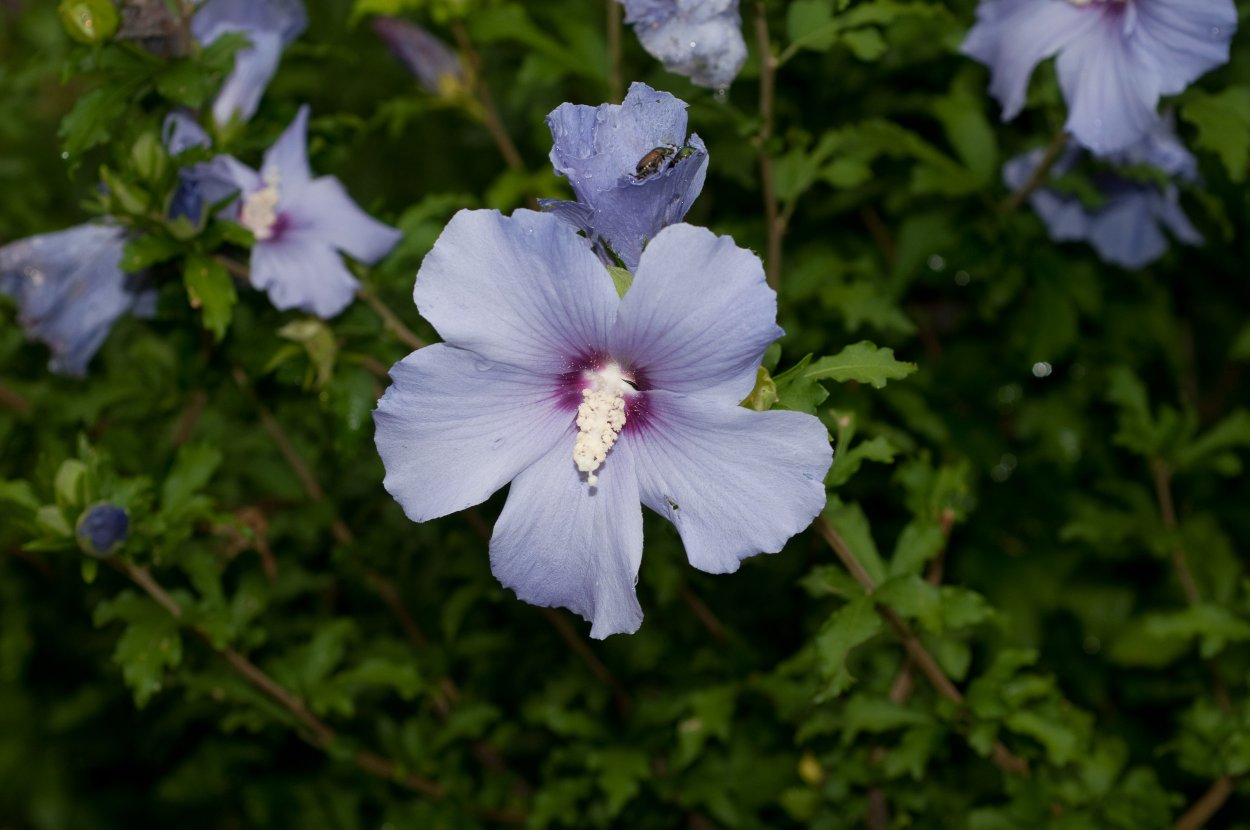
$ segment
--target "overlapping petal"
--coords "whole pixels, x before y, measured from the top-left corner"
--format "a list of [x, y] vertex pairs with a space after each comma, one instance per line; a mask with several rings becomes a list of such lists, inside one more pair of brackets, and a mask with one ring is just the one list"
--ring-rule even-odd
[[742, 560], [755, 554], [778, 552], [789, 538], [806, 527], [825, 506], [824, 476], [832, 462], [832, 450], [825, 427], [819, 420], [803, 413], [783, 411], [757, 412], [694, 396], [658, 391], [650, 393], [647, 426], [639, 432], [627, 432], [622, 441], [635, 461], [642, 500], [648, 507], [670, 520], [678, 529], [692, 566], [711, 573], [735, 572]]
[[334, 248], [315, 232], [307, 229], [293, 229], [277, 238], [257, 243], [253, 248], [250, 261], [251, 281], [256, 288], [267, 292], [273, 305], [280, 310], [299, 309], [327, 319], [337, 315], [352, 302], [359, 285]]
[[558, 405], [550, 379], [485, 359], [477, 354], [438, 343], [413, 353], [390, 369], [393, 381], [374, 412], [377, 447], [387, 470], [384, 485], [413, 521], [426, 521], [480, 503], [543, 455], [559, 449], [570, 467], [573, 430], [570, 412]]
[[506, 218], [496, 211], [462, 211], [453, 217], [422, 264], [413, 294], [420, 312], [448, 343], [473, 351], [490, 360], [546, 374], [557, 374], [570, 370], [575, 359], [600, 353], [604, 349], [619, 300], [610, 278], [581, 237], [557, 218], [523, 209]]
[[1146, 54], [1129, 39], [1119, 33], [1120, 21], [1109, 15], [1097, 19], [1098, 24], [1090, 34], [1070, 44], [1058, 56], [1056, 66], [1060, 84], [1069, 108], [1066, 126], [1082, 145], [1099, 155], [1119, 151], [1139, 140], [1159, 121], [1156, 109], [1160, 93], [1159, 78]]
[[566, 607], [593, 623], [589, 636], [601, 639], [612, 634], [637, 631], [643, 616], [635, 591], [643, 541], [640, 499], [634, 461], [627, 453], [615, 448], [600, 473], [597, 486], [589, 489], [574, 464], [568, 446], [557, 446], [515, 477], [490, 544], [491, 569], [500, 582], [527, 602], [544, 607]]
[[762, 266], [757, 256], [735, 245], [730, 237], [719, 237], [705, 229], [683, 224], [664, 229], [644, 252], [632, 286], [621, 301], [611, 340], [613, 353], [637, 366], [645, 366], [648, 386], [683, 393], [699, 393], [733, 406], [751, 393], [764, 349], [784, 333], [776, 324], [776, 293], [767, 286]]
[[288, 210], [293, 225], [307, 228], [336, 248], [365, 263], [373, 263], [385, 256], [399, 241], [403, 235], [398, 230], [375, 219], [359, 208], [346, 192], [341, 182], [335, 176], [319, 177], [309, 183], [290, 204]]

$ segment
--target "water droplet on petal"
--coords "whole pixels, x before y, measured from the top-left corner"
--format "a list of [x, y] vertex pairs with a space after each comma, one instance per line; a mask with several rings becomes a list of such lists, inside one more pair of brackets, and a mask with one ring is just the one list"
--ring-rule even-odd
[[484, 372], [489, 371], [492, 367], [491, 363], [483, 360], [478, 360], [474, 365], [476, 370], [480, 372]]
[[692, 49], [696, 48], [697, 44], [696, 41], [690, 41], [688, 46]]

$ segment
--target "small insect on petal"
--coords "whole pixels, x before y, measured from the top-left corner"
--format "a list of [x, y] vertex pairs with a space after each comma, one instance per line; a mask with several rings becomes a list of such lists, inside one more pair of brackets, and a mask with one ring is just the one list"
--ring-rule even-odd
[[635, 179], [642, 180], [660, 171], [669, 157], [673, 155], [675, 151], [673, 147], [656, 147], [641, 158], [636, 167]]

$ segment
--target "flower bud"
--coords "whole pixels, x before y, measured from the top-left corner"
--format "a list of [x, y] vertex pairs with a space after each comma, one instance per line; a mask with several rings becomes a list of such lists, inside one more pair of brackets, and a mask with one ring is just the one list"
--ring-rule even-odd
[[127, 541], [129, 530], [129, 516], [125, 509], [112, 504], [102, 503], [88, 508], [80, 517], [77, 523], [76, 534], [80, 548], [89, 556], [100, 558], [106, 558], [114, 554]]
[[111, 38], [116, 32], [120, 23], [119, 16], [116, 9], [110, 0], [62, 0], [57, 10], [63, 26], [71, 38], [83, 44], [92, 45]]
[[395, 58], [401, 62], [417, 79], [421, 87], [430, 94], [439, 97], [452, 98], [465, 91], [466, 81], [462, 64], [454, 51], [431, 33], [416, 25], [394, 18], [378, 16], [373, 21], [373, 28]]

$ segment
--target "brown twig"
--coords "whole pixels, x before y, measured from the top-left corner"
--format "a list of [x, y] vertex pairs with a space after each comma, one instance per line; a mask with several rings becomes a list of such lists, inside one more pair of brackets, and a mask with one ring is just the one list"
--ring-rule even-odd
[[1222, 775], [1214, 781], [1210, 787], [1176, 822], [1174, 826], [1175, 830], [1200, 830], [1222, 808], [1234, 791], [1234, 779], [1227, 775]]
[[481, 58], [462, 22], [458, 20], [453, 20], [450, 27], [459, 48], [466, 58], [471, 74], [471, 82], [482, 111], [483, 122], [509, 168], [518, 171], [525, 171], [524, 161], [508, 133], [500, 116], [482, 70]]
[[[1175, 537], [1177, 532], [1177, 520], [1171, 490], [1171, 471], [1169, 465], [1161, 459], [1155, 459], [1151, 466], [1157, 500], [1164, 527]], [[1189, 605], [1198, 604], [1201, 600], [1201, 596], [1189, 565], [1187, 555], [1178, 537], [1174, 539], [1171, 559], [1183, 592]]]
[[679, 590], [679, 595], [682, 601], [687, 605], [713, 638], [723, 643], [729, 640], [726, 628], [716, 615], [698, 595], [688, 585], [682, 584]]
[[1051, 170], [1060, 157], [1067, 143], [1067, 134], [1065, 130], [1060, 130], [1054, 137], [1048, 146], [1042, 158], [1027, 180], [1004, 201], [1001, 207], [1001, 212], [1008, 213], [1017, 209], [1037, 190], [1044, 184]]
[[178, 447], [189, 441], [198, 423], [200, 417], [208, 401], [208, 394], [202, 389], [195, 389], [175, 424], [171, 437], [171, 443], [174, 447]]
[[769, 154], [768, 142], [772, 138], [774, 126], [774, 97], [777, 60], [772, 48], [764, 0], [755, 0], [755, 34], [760, 56], [760, 94], [759, 105], [760, 127], [754, 141], [758, 156], [767, 230], [766, 274], [768, 283], [774, 290], [778, 289], [782, 264], [782, 240], [785, 230], [784, 222], [779, 214], [775, 185], [775, 177], [772, 158]]
[[34, 409], [29, 401], [18, 393], [0, 384], [0, 408], [8, 409], [22, 415], [28, 414]]
[[[888, 623], [913, 663], [941, 696], [960, 706], [964, 704], [964, 697], [920, 641], [918, 637], [905, 620], [889, 607], [879, 604], [876, 609]], [[822, 515], [814, 524], [817, 531], [833, 550], [839, 559], [868, 595], [875, 590], [876, 584], [843, 539]], [[1011, 752], [1000, 742], [995, 742], [991, 752], [991, 760], [1006, 772], [1027, 776], [1029, 770], [1027, 761]]]
[[366, 302], [375, 312], [383, 322], [385, 328], [390, 330], [399, 340], [412, 349], [420, 349], [426, 345], [425, 341], [409, 329], [371, 288], [363, 286], [357, 291], [357, 296]]
[[622, 7], [618, 0], [605, 0], [606, 4], [608, 56], [609, 60], [608, 73], [608, 97], [613, 102], [621, 102], [623, 95], [622, 57]]

